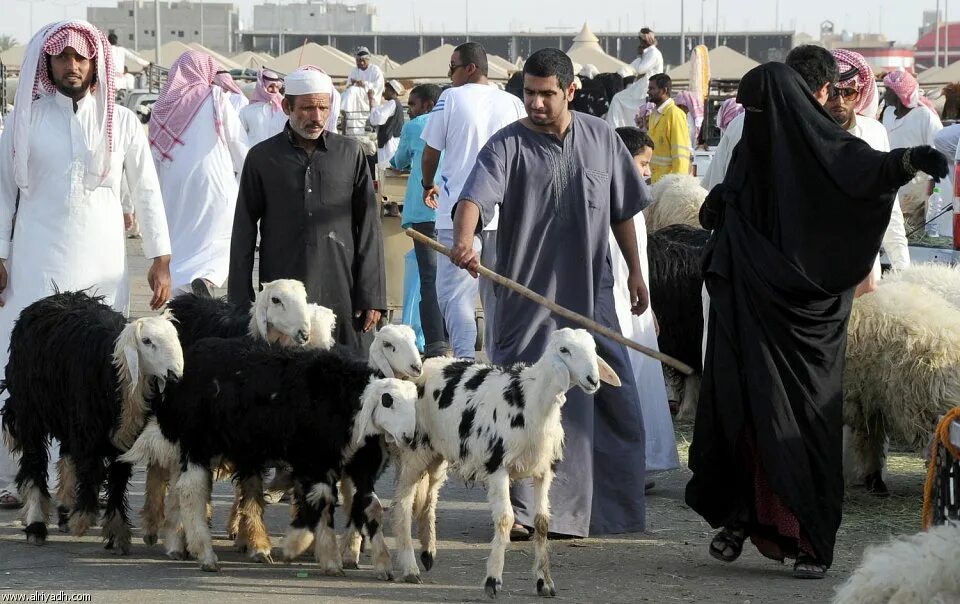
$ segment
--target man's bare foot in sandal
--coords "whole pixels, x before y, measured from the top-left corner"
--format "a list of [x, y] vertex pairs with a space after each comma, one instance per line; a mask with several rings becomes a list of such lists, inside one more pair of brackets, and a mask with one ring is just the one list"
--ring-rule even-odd
[[745, 538], [745, 531], [742, 527], [740, 528], [725, 527], [715, 535], [709, 546], [709, 552], [711, 556], [721, 561], [729, 563], [734, 561], [742, 554], [742, 549]]

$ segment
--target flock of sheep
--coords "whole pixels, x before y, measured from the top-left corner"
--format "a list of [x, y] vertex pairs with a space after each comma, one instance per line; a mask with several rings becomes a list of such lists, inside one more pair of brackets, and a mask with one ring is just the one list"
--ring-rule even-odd
[[[334, 345], [332, 311], [309, 303], [302, 283], [284, 279], [265, 284], [248, 313], [222, 301], [185, 294], [172, 300], [162, 315], [129, 321], [83, 291], [58, 293], [25, 308], [13, 330], [4, 388], [10, 396], [3, 411], [4, 440], [21, 457], [17, 483], [24, 497], [23, 517], [28, 542], [44, 544], [52, 499], [47, 489], [48, 441], [61, 441], [57, 501], [59, 530], [80, 536], [97, 521], [99, 487], [106, 482], [106, 507], [101, 527], [107, 546], [128, 554], [132, 540], [125, 495], [133, 463], [148, 466], [143, 520], [144, 542], [154, 544], [162, 537], [167, 554], [176, 559], [195, 556], [203, 570], [218, 570], [208, 522], [212, 479], [231, 476], [237, 486], [227, 531], [255, 562], [272, 562], [272, 545], [264, 521], [264, 471], [274, 467], [287, 476], [294, 492], [290, 525], [281, 548], [284, 559], [292, 560], [311, 547], [323, 571], [334, 576], [358, 565], [362, 537], [368, 538], [376, 574], [385, 581], [396, 576], [383, 534], [384, 510], [374, 487], [389, 460], [397, 465], [396, 495], [392, 509], [399, 579], [413, 583], [436, 562], [436, 497], [449, 472], [485, 484], [495, 530], [483, 589], [492, 598], [502, 590], [504, 554], [514, 520], [508, 492], [510, 481], [532, 477], [535, 491], [534, 572], [539, 595], [556, 596], [547, 547], [552, 466], [562, 457], [563, 431], [560, 419], [566, 391], [576, 386], [591, 394], [604, 384], [619, 387], [619, 378], [597, 354], [594, 341], [586, 331], [565, 329], [554, 332], [540, 361], [530, 366], [499, 367], [446, 357], [421, 361], [411, 328], [388, 325], [378, 332], [366, 361]], [[847, 475], [877, 494], [886, 494], [882, 467], [887, 442], [923, 445], [937, 417], [960, 403], [960, 271], [920, 264], [885, 277], [877, 291], [856, 300], [849, 326], [843, 418], [849, 431]], [[696, 219], [706, 193], [692, 177], [670, 176], [654, 186], [655, 203], [647, 210], [652, 305], [658, 310], [661, 350], [699, 369], [703, 328], [699, 256], [708, 236]], [[667, 380], [683, 415], [696, 406], [697, 376], [681, 381], [668, 373]], [[346, 514], [346, 530], [338, 537], [334, 531], [334, 508], [339, 499]], [[890, 561], [888, 552], [854, 575], [851, 585]], [[917, 537], [914, 543], [929, 554], [942, 543]], [[411, 538], [414, 518], [421, 547], [419, 565]]]
[[[106, 482], [106, 503], [101, 532], [107, 546], [129, 554], [132, 536], [125, 497], [133, 463], [148, 466], [143, 516], [144, 542], [154, 545], [162, 535], [167, 555], [179, 560], [194, 555], [204, 571], [219, 570], [208, 523], [212, 479], [230, 476], [237, 486], [228, 530], [254, 561], [270, 562], [272, 547], [264, 521], [263, 474], [270, 467], [281, 467], [294, 488], [291, 521], [281, 549], [285, 560], [295, 559], [311, 545], [323, 572], [334, 576], [358, 565], [362, 537], [369, 539], [376, 575], [387, 581], [395, 576], [383, 532], [384, 510], [373, 488], [391, 458], [398, 466], [394, 510], [400, 576], [407, 582], [422, 582], [411, 539], [412, 518], [417, 517], [422, 566], [429, 571], [436, 558], [436, 505], [448, 468], [465, 479], [485, 483], [496, 529], [484, 586], [490, 598], [501, 592], [505, 549], [514, 520], [508, 492], [511, 480], [533, 478], [537, 494], [534, 571], [539, 595], [556, 596], [547, 550], [551, 470], [562, 454], [561, 408], [570, 387], [596, 392], [603, 382], [619, 387], [619, 376], [598, 356], [593, 338], [583, 330], [562, 329], [553, 333], [541, 360], [530, 366], [499, 367], [446, 357], [422, 361], [411, 328], [392, 324], [378, 330], [366, 361], [333, 344], [334, 315], [329, 309], [309, 304], [301, 282], [281, 279], [264, 285], [248, 313], [222, 301], [185, 294], [172, 300], [162, 315], [126, 322], [122, 316], [84, 292], [56, 293], [25, 308], [13, 330], [4, 388], [9, 395], [2, 417], [7, 448], [21, 456], [16, 482], [24, 498], [23, 519], [28, 542], [44, 544], [52, 500], [47, 488], [48, 443], [52, 437], [60, 441], [57, 506], [59, 530], [80, 536], [97, 522], [99, 486]], [[346, 529], [339, 540], [333, 530], [335, 504], [340, 499], [346, 514]]]

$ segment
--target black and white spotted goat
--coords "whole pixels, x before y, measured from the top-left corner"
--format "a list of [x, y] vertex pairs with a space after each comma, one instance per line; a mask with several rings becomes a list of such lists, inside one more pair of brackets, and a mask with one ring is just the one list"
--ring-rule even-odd
[[594, 339], [584, 330], [561, 329], [550, 335], [544, 355], [532, 366], [497, 367], [469, 361], [444, 358], [428, 359], [418, 383], [417, 433], [414, 439], [400, 443], [399, 473], [394, 504], [394, 528], [397, 540], [399, 572], [406, 582], [421, 582], [411, 537], [414, 500], [425, 476], [429, 477], [427, 501], [420, 519], [421, 558], [427, 571], [432, 567], [436, 554], [435, 530], [436, 496], [446, 475], [446, 464], [464, 480], [485, 482], [495, 528], [485, 584], [486, 595], [494, 598], [501, 589], [505, 549], [514, 520], [509, 494], [510, 480], [533, 478], [535, 503], [535, 572], [538, 594], [551, 597], [557, 593], [550, 572], [547, 544], [549, 521], [549, 491], [553, 475], [553, 466], [562, 456], [564, 433], [560, 420], [566, 392], [575, 385], [589, 393], [597, 392], [601, 381], [619, 387], [619, 378], [597, 354]]
[[[286, 559], [297, 557], [316, 535], [315, 554], [325, 573], [342, 574], [342, 564], [332, 526], [338, 479], [347, 472], [357, 488], [350, 514], [371, 540], [378, 575], [386, 580], [392, 576], [390, 559], [382, 532], [383, 510], [372, 488], [384, 465], [384, 440], [394, 442], [414, 436], [416, 385], [394, 378], [378, 378], [366, 363], [334, 352], [280, 349], [252, 341], [211, 338], [198, 342], [186, 352], [187, 371], [182, 381], [168, 390], [156, 415], [159, 431], [143, 435], [124, 459], [153, 460], [170, 470], [179, 498], [172, 498], [165, 533], [167, 555], [184, 557], [183, 537], [204, 570], [218, 570], [205, 512], [210, 489], [211, 469], [222, 460], [229, 460], [238, 483], [261, 474], [267, 464], [281, 460], [291, 466], [298, 506], [284, 545]], [[246, 513], [247, 521], [262, 524], [262, 513]], [[262, 505], [262, 493], [251, 497]]]
[[23, 516], [28, 541], [40, 545], [46, 540], [50, 498], [47, 488], [48, 442], [52, 437], [60, 441], [58, 497], [61, 529], [80, 537], [97, 520], [98, 494], [106, 472], [108, 497], [103, 523], [103, 536], [108, 548], [115, 547], [124, 554], [129, 552], [131, 533], [127, 517], [126, 489], [132, 466], [117, 459], [139, 436], [152, 405], [165, 386], [183, 376], [184, 356], [170, 315], [137, 319], [129, 323], [120, 314], [84, 292], [63, 292], [44, 298], [23, 309], [12, 331], [4, 385], [10, 396], [4, 408], [3, 425], [8, 449], [21, 454], [16, 481], [24, 502]]

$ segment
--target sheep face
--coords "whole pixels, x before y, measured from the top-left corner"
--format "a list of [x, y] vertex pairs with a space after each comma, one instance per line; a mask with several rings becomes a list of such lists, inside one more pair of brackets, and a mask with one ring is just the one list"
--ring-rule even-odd
[[132, 385], [147, 377], [155, 377], [161, 392], [167, 380], [178, 380], [182, 377], [184, 365], [183, 353], [176, 330], [169, 313], [162, 316], [137, 319], [126, 326], [118, 339], [115, 359], [123, 358], [119, 368], [126, 371]]
[[306, 347], [318, 350], [328, 350], [332, 348], [335, 342], [334, 335], [334, 330], [336, 323], [336, 315], [331, 309], [315, 304], [309, 304], [308, 306], [311, 312], [311, 326], [310, 337]]
[[302, 281], [284, 279], [262, 284], [262, 289], [257, 295], [252, 311], [251, 326], [251, 336], [284, 346], [298, 347], [306, 344], [310, 340], [312, 312], [308, 305], [306, 291]]
[[370, 348], [369, 357], [370, 366], [388, 377], [407, 378], [412, 379], [420, 376], [422, 369], [422, 360], [416, 345], [416, 337], [414, 331], [408, 325], [398, 325], [390, 324], [379, 330]]
[[595, 340], [586, 330], [565, 328], [552, 333], [544, 356], [551, 355], [554, 366], [568, 374], [571, 387], [575, 385], [591, 395], [598, 390], [601, 382], [619, 387], [621, 384], [618, 376], [608, 364], [597, 355]]
[[414, 383], [393, 378], [372, 379], [362, 395], [362, 406], [358, 415], [355, 433], [358, 444], [368, 435], [383, 434], [388, 443], [402, 442], [415, 436], [416, 418], [415, 407], [417, 399], [417, 390]]

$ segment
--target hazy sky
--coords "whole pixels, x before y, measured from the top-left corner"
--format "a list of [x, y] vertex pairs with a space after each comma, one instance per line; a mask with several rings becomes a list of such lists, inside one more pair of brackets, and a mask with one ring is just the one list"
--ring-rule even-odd
[[[680, 31], [680, 0], [598, 0], [369, 0], [377, 7], [382, 30], [409, 31], [421, 25], [424, 31], [463, 31], [469, 17], [470, 31], [489, 31], [577, 29], [586, 21], [596, 31], [634, 31], [645, 25], [664, 31]], [[899, 43], [915, 44], [923, 10], [935, 8], [934, 0], [719, 0], [721, 30], [774, 30], [777, 25], [777, 9], [779, 5], [779, 25], [786, 30], [796, 29], [817, 37], [820, 21], [832, 20], [838, 30], [845, 29], [855, 32], [880, 31]], [[21, 43], [29, 40], [32, 30], [48, 22], [65, 18], [84, 18], [86, 6], [116, 4], [108, 0], [0, 0], [3, 7], [3, 17], [0, 21], [0, 34], [14, 35]], [[714, 30], [717, 0], [684, 0], [686, 31], [699, 34], [701, 23], [701, 7], [705, 8], [705, 26], [708, 32]], [[238, 0], [244, 25], [251, 25], [253, 0]], [[940, 1], [941, 6], [946, 5], [960, 22], [960, 2]]]

